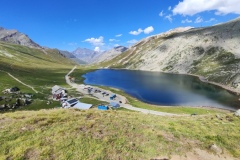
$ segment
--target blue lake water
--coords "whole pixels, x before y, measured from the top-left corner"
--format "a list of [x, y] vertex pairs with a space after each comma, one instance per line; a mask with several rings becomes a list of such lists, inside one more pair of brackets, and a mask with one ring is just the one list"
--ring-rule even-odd
[[156, 72], [141, 71], [121, 70], [106, 69], [102, 69], [82, 75], [85, 79], [84, 84], [96, 85], [107, 86], [117, 88], [122, 90], [134, 97], [142, 101], [147, 103], [159, 105], [174, 106], [202, 106], [215, 107], [227, 109], [231, 110], [235, 110], [240, 108], [240, 102], [238, 99], [238, 97], [219, 87], [214, 85], [202, 82], [196, 77], [185, 75], [171, 74]]

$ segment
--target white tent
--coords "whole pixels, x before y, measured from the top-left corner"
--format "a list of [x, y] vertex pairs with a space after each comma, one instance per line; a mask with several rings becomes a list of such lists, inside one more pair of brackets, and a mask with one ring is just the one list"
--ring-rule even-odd
[[78, 104], [77, 102], [77, 104], [73, 106], [73, 108], [82, 109], [84, 110], [89, 109], [92, 107], [92, 104], [88, 104], [79, 102]]

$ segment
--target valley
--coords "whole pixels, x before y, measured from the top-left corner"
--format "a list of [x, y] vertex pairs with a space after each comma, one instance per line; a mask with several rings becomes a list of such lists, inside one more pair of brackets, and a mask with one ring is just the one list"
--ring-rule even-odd
[[[207, 107], [189, 107], [185, 105], [172, 107], [154, 105], [143, 102], [118, 89], [110, 87], [96, 86], [100, 89], [126, 97], [126, 106], [116, 110], [99, 111], [96, 106], [107, 103], [91, 94], [84, 94], [76, 90], [85, 80], [81, 75], [104, 68], [152, 71], [182, 74], [192, 74], [203, 77], [205, 81], [215, 83], [229, 88], [239, 93], [239, 72], [240, 61], [239, 48], [240, 22], [239, 18], [227, 23], [205, 28], [180, 28], [164, 33], [146, 38], [138, 42], [129, 48], [119, 46], [102, 53], [91, 52], [84, 58], [79, 58], [77, 51], [74, 53], [40, 46], [26, 36], [14, 30], [10, 32], [12, 36], [2, 34], [4, 29], [0, 28], [0, 91], [16, 86], [24, 94], [33, 95], [31, 105], [0, 112], [0, 159], [175, 159], [191, 160], [195, 156], [197, 160], [208, 159], [237, 160], [240, 156], [239, 132], [240, 118], [231, 111]], [[69, 96], [78, 98], [81, 102], [94, 104], [90, 110], [67, 109], [60, 108], [60, 102], [52, 100], [51, 89], [55, 84], [67, 89]], [[72, 70], [70, 76], [75, 80], [70, 86], [66, 81], [66, 76]], [[85, 57], [83, 51], [80, 57]], [[164, 113], [162, 115], [151, 113]], [[137, 81], [144, 80], [140, 77]], [[75, 65], [76, 69], [72, 71]]]

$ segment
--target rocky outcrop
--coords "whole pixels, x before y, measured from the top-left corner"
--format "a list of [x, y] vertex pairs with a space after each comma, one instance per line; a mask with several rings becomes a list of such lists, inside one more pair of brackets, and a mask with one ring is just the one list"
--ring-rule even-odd
[[193, 74], [205, 77], [206, 80], [212, 81], [240, 89], [240, 22], [240, 18], [238, 18], [229, 22], [205, 28], [180, 28], [146, 38], [138, 42], [122, 55], [115, 58], [111, 67], [153, 71], [162, 71], [174, 73]]
[[240, 109], [239, 109], [233, 114], [236, 116], [240, 117]]

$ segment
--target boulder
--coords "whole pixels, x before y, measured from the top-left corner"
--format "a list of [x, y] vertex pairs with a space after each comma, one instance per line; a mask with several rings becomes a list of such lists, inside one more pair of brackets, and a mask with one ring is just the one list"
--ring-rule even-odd
[[222, 149], [215, 144], [213, 144], [210, 146], [210, 150], [217, 154], [221, 154], [223, 152]]
[[234, 114], [235, 116], [239, 116], [240, 118], [240, 109], [238, 109]]
[[12, 92], [16, 92], [20, 90], [18, 87], [13, 87], [9, 90]]

